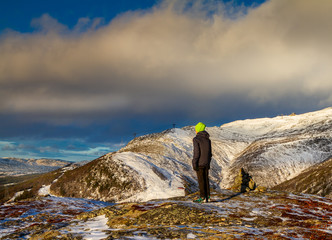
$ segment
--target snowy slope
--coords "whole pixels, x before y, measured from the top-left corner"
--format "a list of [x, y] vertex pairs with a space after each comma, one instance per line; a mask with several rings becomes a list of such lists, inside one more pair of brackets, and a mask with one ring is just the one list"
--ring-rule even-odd
[[247, 147], [243, 149], [232, 159], [230, 164], [223, 175], [224, 179], [223, 187], [228, 187], [232, 182], [238, 170], [243, 167], [249, 171], [257, 183], [269, 187], [271, 187], [296, 176], [304, 170], [313, 165], [322, 161], [331, 156], [332, 140], [332, 109], [328, 108], [321, 111], [294, 116], [282, 116], [270, 119], [269, 118], [238, 121], [222, 126], [221, 129], [237, 134], [237, 139], [241, 139], [250, 143]]
[[[206, 129], [210, 134], [212, 142], [213, 156], [210, 174], [211, 183], [215, 189], [229, 188], [232, 184], [235, 176], [242, 167], [248, 171], [258, 185], [272, 187], [296, 176], [306, 169], [330, 157], [332, 146], [332, 107], [320, 111], [294, 116], [280, 116], [273, 118], [267, 118], [237, 121], [217, 127], [211, 127]], [[106, 155], [101, 161], [106, 166], [112, 164], [119, 166], [126, 166], [137, 179], [136, 184], [142, 186], [135, 189], [129, 198], [111, 196], [114, 201], [141, 201], [158, 198], [180, 196], [197, 190], [197, 182], [195, 173], [192, 169], [191, 162], [193, 150], [192, 139], [195, 135], [193, 126], [180, 129], [173, 129], [136, 138], [118, 152]], [[95, 165], [93, 173], [88, 172], [86, 176], [82, 175], [76, 182], [83, 182], [93, 178], [97, 185], [98, 179], [108, 181], [107, 176], [102, 174]], [[108, 168], [107, 172], [117, 173], [116, 179], [122, 182], [126, 182], [126, 174], [121, 175], [119, 169]], [[95, 193], [87, 196], [75, 195], [75, 197], [89, 197], [102, 196], [101, 190], [96, 185], [94, 189]], [[69, 180], [63, 183], [69, 188], [74, 183]], [[107, 201], [107, 196], [102, 199]]]

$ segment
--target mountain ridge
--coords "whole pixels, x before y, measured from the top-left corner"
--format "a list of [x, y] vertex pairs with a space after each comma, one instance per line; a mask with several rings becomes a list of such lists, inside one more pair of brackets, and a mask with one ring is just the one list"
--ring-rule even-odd
[[[270, 188], [295, 177], [308, 168], [323, 161], [331, 155], [332, 143], [332, 107], [318, 111], [294, 116], [280, 116], [273, 118], [269, 118], [242, 120], [229, 123], [216, 127], [207, 127], [212, 143], [213, 158], [211, 164], [210, 177], [212, 189], [218, 190], [230, 188], [238, 172], [242, 168], [249, 172], [257, 184]], [[81, 184], [80, 188], [84, 189], [93, 178], [94, 190], [85, 195], [79, 191], [74, 192], [76, 197], [100, 198], [106, 201], [142, 201], [151, 199], [175, 197], [189, 194], [198, 190], [197, 185], [196, 175], [191, 166], [192, 152], [192, 139], [195, 135], [194, 126], [188, 126], [181, 129], [177, 128], [167, 130], [160, 133], [150, 134], [135, 138], [123, 148], [116, 152], [107, 154], [97, 162], [91, 163], [95, 171], [83, 173], [79, 182], [69, 180], [56, 182], [57, 187], [61, 188], [60, 183], [66, 186], [76, 188], [75, 184]], [[121, 182], [122, 190], [125, 182], [131, 183], [134, 188], [130, 188], [128, 196], [124, 194], [115, 186], [111, 186], [111, 191], [105, 191], [108, 182]], [[51, 186], [51, 192], [61, 195], [59, 191], [54, 191], [55, 187]], [[110, 168], [112, 164], [116, 164], [117, 168]], [[130, 177], [126, 178], [127, 173], [131, 173]]]

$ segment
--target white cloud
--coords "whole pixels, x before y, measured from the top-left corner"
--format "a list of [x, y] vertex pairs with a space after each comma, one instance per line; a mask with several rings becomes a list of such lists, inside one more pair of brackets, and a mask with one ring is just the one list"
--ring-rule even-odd
[[86, 150], [61, 150], [61, 154], [62, 153], [65, 155], [78, 155], [83, 156], [81, 155], [92, 156], [100, 156], [110, 152], [113, 151], [110, 147], [95, 147], [93, 148], [89, 148]]
[[2, 141], [0, 141], [0, 150], [3, 151], [9, 151], [16, 150], [17, 147], [14, 144], [14, 142]]
[[149, 11], [127, 13], [115, 19], [107, 25], [100, 27], [100, 20], [80, 19], [75, 30], [70, 30], [56, 20], [46, 15], [34, 20], [33, 25], [39, 28], [38, 32], [27, 34], [13, 33], [0, 37], [0, 113], [27, 113], [25, 112], [66, 114], [75, 113], [87, 113], [95, 111], [112, 113], [118, 111], [146, 113], [162, 109], [190, 109], [193, 102], [202, 102], [217, 99], [226, 94], [235, 99], [247, 99], [255, 103], [282, 101], [285, 97], [295, 95], [303, 98], [315, 96], [323, 106], [331, 103], [332, 50], [331, 43], [332, 2], [328, 0], [315, 1], [307, 0], [271, 0], [254, 9], [235, 10], [237, 18], [229, 18], [230, 9], [215, 1], [198, 1], [190, 7], [181, 1], [165, 1]]

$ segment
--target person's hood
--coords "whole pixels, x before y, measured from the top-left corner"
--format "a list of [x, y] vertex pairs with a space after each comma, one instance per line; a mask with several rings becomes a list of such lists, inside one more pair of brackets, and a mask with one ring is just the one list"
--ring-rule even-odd
[[208, 132], [205, 131], [201, 131], [197, 133], [197, 136], [204, 137], [205, 138], [209, 138], [210, 136]]

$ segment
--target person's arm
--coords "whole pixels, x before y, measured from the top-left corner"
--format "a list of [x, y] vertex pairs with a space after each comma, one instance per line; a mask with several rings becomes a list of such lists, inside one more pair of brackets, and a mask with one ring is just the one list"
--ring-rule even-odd
[[192, 162], [193, 168], [196, 172], [197, 171], [199, 170], [198, 163], [200, 155], [200, 150], [198, 141], [194, 138], [193, 141], [193, 158]]
[[212, 144], [210, 139], [209, 141], [209, 148], [210, 158], [212, 158]]

